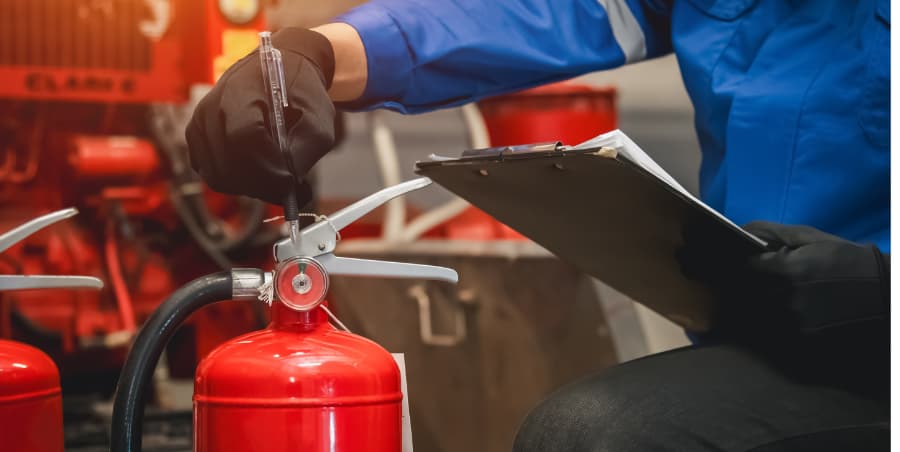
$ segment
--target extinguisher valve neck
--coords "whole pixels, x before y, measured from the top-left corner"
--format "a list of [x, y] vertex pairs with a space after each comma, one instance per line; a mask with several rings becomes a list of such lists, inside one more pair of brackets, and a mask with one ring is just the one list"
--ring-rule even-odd
[[272, 273], [253, 268], [235, 268], [231, 270], [232, 280], [232, 298], [238, 300], [257, 299], [260, 295], [260, 288], [267, 285], [271, 285], [272, 277]]

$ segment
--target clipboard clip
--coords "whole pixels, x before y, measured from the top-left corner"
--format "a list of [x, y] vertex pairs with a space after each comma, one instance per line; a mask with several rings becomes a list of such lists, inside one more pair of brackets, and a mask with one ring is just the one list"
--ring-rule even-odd
[[493, 159], [500, 158], [501, 160], [509, 158], [515, 158], [519, 156], [533, 156], [536, 154], [546, 153], [551, 154], [565, 150], [569, 147], [563, 145], [560, 141], [555, 141], [551, 142], [545, 142], [511, 146], [502, 146], [467, 150], [462, 153], [461, 160], [489, 158]]

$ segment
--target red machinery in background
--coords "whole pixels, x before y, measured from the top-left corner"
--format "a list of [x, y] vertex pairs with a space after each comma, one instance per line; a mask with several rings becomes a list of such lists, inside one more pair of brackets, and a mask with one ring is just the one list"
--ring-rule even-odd
[[192, 85], [210, 83], [236, 59], [255, 47], [255, 31], [263, 26], [263, 9], [259, 0], [31, 0], [27, 1], [1, 0], [0, 5], [0, 98], [58, 101], [150, 103], [155, 102], [186, 102]]
[[[209, 194], [189, 169], [182, 135], [192, 102], [225, 68], [255, 47], [264, 16], [260, 1], [210, 0], [0, 0], [0, 231], [61, 207], [77, 206], [83, 213], [77, 219], [38, 233], [5, 253], [0, 260], [0, 273], [88, 274], [107, 280], [107, 289], [98, 293], [66, 291], [5, 293], [0, 300], [0, 337], [12, 337], [37, 346], [50, 354], [59, 365], [66, 392], [110, 392], [131, 336], [157, 304], [183, 282], [218, 267], [229, 267], [232, 259], [253, 260], [255, 251], [265, 256], [268, 249], [255, 247], [255, 240], [270, 244], [273, 239], [258, 229], [266, 209], [261, 203]], [[260, 320], [246, 305], [222, 306], [200, 312], [181, 341], [192, 341], [196, 347], [179, 347], [169, 366], [174, 374], [191, 375], [196, 361], [223, 340], [253, 328]]]

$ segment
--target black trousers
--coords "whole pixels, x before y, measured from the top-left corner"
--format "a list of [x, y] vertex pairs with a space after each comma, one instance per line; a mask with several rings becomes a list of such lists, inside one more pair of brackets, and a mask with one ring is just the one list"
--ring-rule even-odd
[[733, 344], [680, 349], [629, 362], [562, 388], [545, 400], [526, 418], [515, 439], [514, 452], [589, 451], [593, 452], [676, 451], [776, 452], [785, 451], [887, 451], [889, 447], [889, 358], [879, 357], [880, 362], [829, 359], [827, 353], [810, 363], [804, 356], [790, 356], [776, 360]]

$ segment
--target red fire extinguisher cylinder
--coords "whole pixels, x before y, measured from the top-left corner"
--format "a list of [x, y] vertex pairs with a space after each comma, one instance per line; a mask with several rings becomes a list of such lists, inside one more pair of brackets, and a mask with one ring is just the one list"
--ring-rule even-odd
[[272, 321], [268, 328], [233, 339], [210, 353], [198, 366], [195, 383], [195, 452], [208, 452], [229, 450], [302, 451], [317, 452], [336, 451], [397, 452], [401, 450], [401, 404], [400, 375], [396, 363], [387, 351], [368, 339], [333, 328], [321, 308], [298, 313], [276, 300], [271, 309]]
[[[194, 415], [194, 450], [198, 452], [245, 450], [324, 452], [401, 452], [401, 393], [399, 368], [389, 353], [372, 341], [332, 327], [320, 306], [307, 311], [291, 308], [275, 299], [271, 308], [272, 321], [266, 329], [238, 337], [221, 345], [201, 361], [195, 378]], [[191, 282], [162, 303], [137, 335], [120, 377], [114, 402], [111, 452], [137, 452], [141, 450], [143, 391], [148, 385], [161, 352], [176, 329], [189, 315], [205, 305], [229, 299], [255, 299], [258, 292], [246, 288], [260, 286], [267, 276], [261, 270], [237, 269], [230, 273], [214, 274]]]
[[0, 340], [0, 450], [15, 452], [63, 452], [63, 426], [61, 393], [58, 370], [51, 358], [38, 349], [25, 344], [7, 340]]

